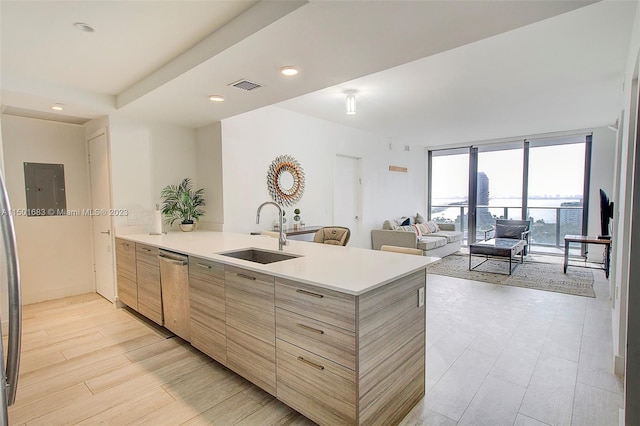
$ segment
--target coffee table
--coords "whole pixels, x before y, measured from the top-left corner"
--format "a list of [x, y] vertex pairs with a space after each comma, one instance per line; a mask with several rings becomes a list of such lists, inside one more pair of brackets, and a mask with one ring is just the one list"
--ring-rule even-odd
[[[507, 258], [509, 264], [508, 275], [510, 275], [517, 264], [512, 267], [512, 259], [520, 253], [520, 264], [523, 260], [524, 249], [526, 246], [526, 242], [522, 240], [507, 238], [495, 238], [487, 240], [473, 243], [469, 245], [469, 270], [473, 270], [487, 261], [490, 257]], [[473, 255], [484, 255], [485, 259], [481, 262], [473, 267], [471, 267], [472, 259]]]

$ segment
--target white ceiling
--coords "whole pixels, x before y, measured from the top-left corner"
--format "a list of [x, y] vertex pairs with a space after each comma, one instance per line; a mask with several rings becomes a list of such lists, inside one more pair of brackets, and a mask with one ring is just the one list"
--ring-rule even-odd
[[[607, 0], [593, 4], [589, 1], [285, 1], [1, 1], [1, 105], [18, 110], [49, 111], [55, 101], [65, 104], [64, 114], [88, 118], [113, 113], [193, 127], [197, 127], [270, 104], [355, 127], [386, 137], [422, 144], [450, 143], [599, 126], [613, 123], [617, 117], [625, 64], [636, 2]], [[354, 116], [344, 115], [345, 90], [357, 90], [359, 112]], [[227, 85], [245, 78], [265, 85], [249, 93]], [[277, 72], [284, 65], [295, 65], [301, 70], [298, 76], [286, 78]], [[75, 31], [73, 22], [86, 22], [97, 29], [93, 34]], [[225, 95], [225, 103], [211, 103], [206, 97], [212, 93]]]

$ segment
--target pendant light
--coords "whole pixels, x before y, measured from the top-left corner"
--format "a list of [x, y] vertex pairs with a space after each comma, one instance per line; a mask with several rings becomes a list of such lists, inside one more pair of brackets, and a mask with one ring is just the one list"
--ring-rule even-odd
[[354, 93], [353, 92], [349, 92], [346, 96], [346, 114], [349, 115], [355, 115], [356, 113], [356, 97]]

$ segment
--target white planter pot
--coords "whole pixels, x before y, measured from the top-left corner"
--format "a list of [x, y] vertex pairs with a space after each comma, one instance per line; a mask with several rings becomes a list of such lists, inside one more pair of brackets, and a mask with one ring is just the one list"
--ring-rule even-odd
[[195, 224], [180, 224], [180, 229], [185, 232], [190, 232], [194, 230], [195, 228]]

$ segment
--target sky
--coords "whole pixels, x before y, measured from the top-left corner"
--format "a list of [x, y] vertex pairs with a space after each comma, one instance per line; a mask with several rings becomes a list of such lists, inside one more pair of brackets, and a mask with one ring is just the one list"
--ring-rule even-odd
[[[584, 144], [566, 144], [531, 148], [529, 168], [529, 197], [554, 196], [570, 196], [582, 193], [584, 172]], [[520, 198], [522, 189], [522, 148], [502, 151], [480, 152], [479, 157], [478, 171], [486, 173], [489, 178], [489, 188], [490, 198]], [[432, 200], [465, 197], [468, 190], [468, 154], [433, 157], [432, 184]]]

